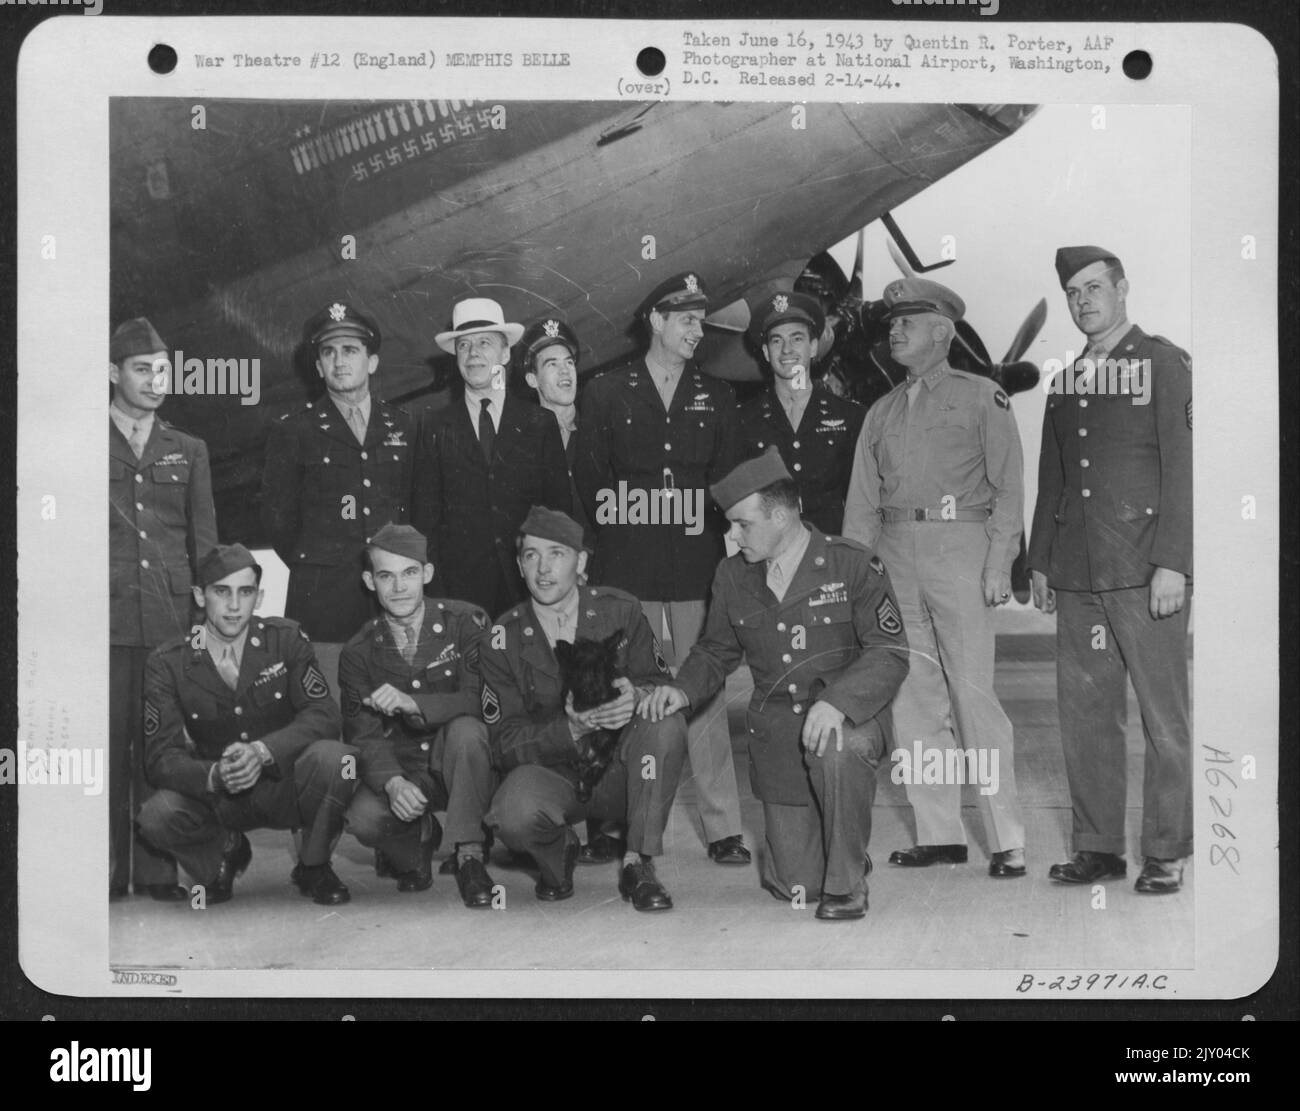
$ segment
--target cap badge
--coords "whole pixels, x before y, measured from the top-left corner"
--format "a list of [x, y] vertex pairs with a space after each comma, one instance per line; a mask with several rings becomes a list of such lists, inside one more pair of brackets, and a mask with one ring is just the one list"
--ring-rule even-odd
[[329, 316], [334, 322], [342, 321], [346, 315], [346, 307], [341, 303], [336, 302], [329, 307]]
[[788, 297], [783, 294], [777, 294], [773, 300], [773, 309], [778, 313], [783, 313], [787, 311], [789, 304]]
[[687, 274], [685, 278], [685, 288], [687, 293], [696, 294], [699, 292], [698, 280], [694, 274]]
[[559, 335], [560, 327], [558, 322], [554, 320], [547, 320], [544, 325], [544, 330], [546, 335], [551, 338], [555, 338]]

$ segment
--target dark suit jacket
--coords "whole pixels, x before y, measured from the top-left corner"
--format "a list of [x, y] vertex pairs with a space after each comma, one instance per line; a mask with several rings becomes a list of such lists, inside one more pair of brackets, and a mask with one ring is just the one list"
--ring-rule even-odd
[[432, 543], [431, 555], [444, 596], [476, 604], [495, 616], [499, 598], [508, 605], [523, 598], [525, 591], [517, 569], [515, 547], [516, 534], [533, 504], [568, 512], [571, 507], [569, 480], [562, 438], [554, 414], [507, 394], [495, 439], [491, 467], [485, 460], [462, 397], [457, 396], [446, 407], [430, 415], [421, 430], [421, 459], [417, 468], [413, 523]]
[[199, 560], [218, 542], [208, 452], [203, 440], [178, 431], [156, 416], [140, 461], [110, 418], [109, 423], [109, 462], [110, 644], [150, 648], [190, 629], [193, 573]]
[[1054, 589], [1097, 592], [1148, 585], [1155, 566], [1192, 574], [1192, 454], [1190, 357], [1164, 338], [1148, 336], [1135, 325], [1120, 340], [1108, 357], [1115, 360], [1147, 360], [1150, 391], [1144, 404], [1132, 394], [1049, 393], [1043, 427], [1037, 500], [1028, 552], [1028, 566], [1044, 573]]

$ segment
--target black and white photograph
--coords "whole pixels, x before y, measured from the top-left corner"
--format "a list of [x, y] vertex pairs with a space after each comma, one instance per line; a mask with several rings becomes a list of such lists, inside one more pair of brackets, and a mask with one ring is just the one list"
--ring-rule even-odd
[[[637, 57], [631, 28], [589, 25], [582, 44], [509, 21], [489, 53], [462, 28], [299, 35], [272, 19], [265, 33], [178, 33], [170, 78], [109, 82], [87, 129], [99, 139], [78, 190], [103, 251], [74, 300], [42, 300], [44, 275], [21, 286], [25, 343], [74, 332], [80, 363], [20, 376], [19, 675], [23, 839], [34, 854], [81, 838], [77, 896], [24, 887], [22, 945], [62, 990], [276, 994], [606, 995], [647, 983], [663, 994], [1156, 998], [1240, 996], [1269, 978], [1278, 949], [1276, 761], [1276, 375], [1264, 374], [1252, 406], [1222, 380], [1225, 327], [1274, 276], [1276, 197], [1265, 174], [1235, 214], [1212, 210], [1252, 127], [1187, 95], [1187, 85], [1101, 88], [1128, 49], [1107, 27], [779, 23], [659, 24], [660, 59]], [[73, 566], [93, 609], [72, 652], [82, 678], [51, 685], [51, 654], [70, 637], [45, 583]], [[22, 438], [53, 435], [69, 461], [56, 489], [23, 472]], [[61, 928], [97, 933], [95, 975], [53, 971]], [[1276, 322], [1267, 297], [1251, 308], [1258, 365], [1268, 368]], [[46, 142], [32, 163], [67, 164], [74, 151]], [[1268, 48], [1239, 27], [1221, 38], [1244, 52]], [[1241, 92], [1276, 113], [1275, 84]]]

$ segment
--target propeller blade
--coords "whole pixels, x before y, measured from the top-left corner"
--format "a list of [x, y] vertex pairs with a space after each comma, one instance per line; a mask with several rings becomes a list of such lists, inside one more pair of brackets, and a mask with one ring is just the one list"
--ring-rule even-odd
[[1045, 298], [1040, 300], [1024, 321], [1017, 332], [1002, 362], [1007, 363], [1018, 362], [1036, 338], [1044, 325], [1047, 313], [1047, 306]]
[[861, 228], [858, 233], [855, 258], [848, 292], [848, 296], [856, 300], [861, 300], [863, 295], [863, 281], [865, 238], [865, 228]]
[[1034, 363], [1026, 361], [1019, 361], [1012, 363], [998, 365], [993, 376], [1007, 394], [1012, 395], [1030, 390], [1037, 386], [1040, 379], [1040, 370]]
[[892, 238], [887, 240], [887, 246], [890, 254], [896, 266], [903, 275], [908, 278], [915, 278], [916, 274]]

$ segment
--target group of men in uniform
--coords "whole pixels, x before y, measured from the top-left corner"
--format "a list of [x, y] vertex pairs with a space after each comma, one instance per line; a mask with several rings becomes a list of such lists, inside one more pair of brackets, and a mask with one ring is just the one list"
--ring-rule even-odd
[[[1026, 875], [1024, 823], [1016, 797], [1012, 727], [993, 690], [994, 609], [1007, 601], [1023, 515], [1021, 443], [1007, 396], [992, 380], [954, 370], [946, 356], [965, 308], [955, 293], [929, 280], [901, 279], [885, 289], [892, 354], [909, 378], [867, 412], [814, 384], [826, 322], [818, 300], [790, 290], [754, 296], [751, 335], [773, 375], [764, 393], [738, 409], [730, 385], [703, 374], [694, 360], [709, 299], [698, 272], [662, 281], [637, 310], [648, 346], [640, 362], [593, 379], [577, 402], [578, 338], [564, 320], [510, 323], [494, 300], [462, 299], [437, 345], [456, 356], [464, 393], [422, 422], [371, 394], [382, 342], [377, 322], [347, 303], [330, 304], [305, 328], [327, 395], [274, 425], [267, 451], [262, 508], [267, 531], [290, 572], [286, 618], [256, 617], [262, 569], [243, 545], [218, 545], [205, 446], [154, 418], [153, 365], [167, 350], [146, 320], [129, 321], [112, 336], [112, 896], [134, 884], [159, 899], [181, 899], [176, 862], [221, 903], [252, 855], [245, 833], [260, 826], [300, 831], [293, 883], [325, 906], [350, 898], [329, 860], [344, 830], [375, 850], [376, 869], [406, 893], [428, 889], [440, 845], [466, 907], [491, 906], [494, 839], [536, 864], [538, 899], [567, 899], [577, 863], [620, 860], [619, 892], [640, 911], [673, 906], [654, 866], [676, 790], [688, 764], [710, 860], [748, 865], [722, 685], [743, 660], [755, 679], [746, 719], [751, 785], [765, 812], [761, 883], [779, 899], [816, 898], [819, 919], [859, 919], [867, 911], [868, 844], [877, 768], [891, 749], [936, 754], [945, 769], [983, 767], [975, 752], [997, 761], [997, 790], [978, 793], [995, 878]], [[1177, 891], [1191, 838], [1185, 638], [1190, 569], [1190, 366], [1182, 351], [1127, 324], [1123, 269], [1113, 254], [1089, 246], [1059, 251], [1056, 266], [1074, 321], [1091, 341], [1084, 360], [1148, 359], [1153, 404], [1093, 392], [1049, 396], [1029, 557], [1036, 605], [1057, 612], [1061, 732], [1074, 807], [1074, 859], [1051, 869], [1051, 879], [1082, 884], [1124, 873], [1124, 674], [1134, 678], [1148, 744], [1139, 892]], [[917, 841], [889, 858], [903, 868], [966, 861], [960, 775], [907, 777]], [[566, 687], [555, 645], [583, 638], [616, 644], [617, 698], [580, 712]], [[587, 797], [578, 779], [598, 740], [615, 737], [614, 758]], [[311, 642], [339, 644], [338, 705]], [[649, 520], [609, 511], [640, 496], [663, 510]], [[509, 389], [511, 348], [536, 401]], [[698, 522], [680, 512], [699, 493]], [[586, 846], [570, 827], [587, 819]]]

